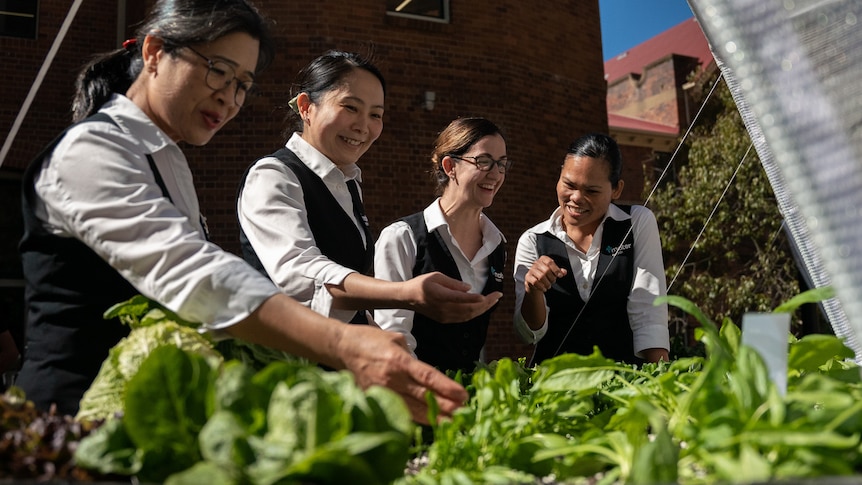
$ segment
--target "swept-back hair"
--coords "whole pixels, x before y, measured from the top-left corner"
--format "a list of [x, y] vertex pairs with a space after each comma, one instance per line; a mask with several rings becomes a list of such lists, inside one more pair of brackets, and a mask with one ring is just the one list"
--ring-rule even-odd
[[260, 45], [256, 73], [268, 67], [274, 57], [274, 43], [270, 30], [270, 24], [249, 0], [159, 0], [139, 28], [133, 41], [127, 41], [122, 48], [93, 56], [89, 62], [82, 67], [75, 82], [76, 91], [72, 104], [73, 121], [79, 121], [98, 111], [113, 93], [124, 94], [143, 70], [141, 50], [145, 36], [150, 35], [163, 39], [165, 52], [170, 53], [181, 47], [208, 43], [235, 32], [243, 32], [258, 40]]
[[583, 136], [574, 141], [568, 148], [567, 155], [581, 156], [586, 157], [604, 160], [609, 163], [610, 171], [610, 180], [612, 187], [616, 188], [621, 178], [622, 164], [622, 158], [620, 149], [616, 141], [608, 135], [600, 133], [592, 133]]

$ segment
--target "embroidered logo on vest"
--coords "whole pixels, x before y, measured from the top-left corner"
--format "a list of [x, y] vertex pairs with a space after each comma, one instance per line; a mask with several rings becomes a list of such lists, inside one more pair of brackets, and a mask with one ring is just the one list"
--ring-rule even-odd
[[497, 272], [493, 266], [491, 266], [490, 271], [491, 276], [495, 279], [495, 281], [499, 283], [503, 281], [503, 273], [501, 272]]
[[604, 253], [610, 255], [615, 255], [621, 252], [631, 249], [632, 245], [630, 242], [626, 244], [621, 244], [620, 246], [614, 247], [607, 245], [604, 249]]

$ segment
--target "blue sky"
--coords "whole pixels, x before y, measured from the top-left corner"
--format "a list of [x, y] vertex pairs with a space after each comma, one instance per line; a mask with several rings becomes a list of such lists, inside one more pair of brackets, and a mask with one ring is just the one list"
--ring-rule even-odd
[[607, 60], [694, 16], [686, 0], [599, 0], [603, 49], [603, 60]]

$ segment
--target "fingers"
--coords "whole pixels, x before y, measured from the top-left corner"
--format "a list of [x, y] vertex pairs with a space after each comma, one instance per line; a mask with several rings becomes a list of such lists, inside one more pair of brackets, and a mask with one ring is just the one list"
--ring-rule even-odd
[[491, 309], [502, 297], [502, 292], [493, 292], [488, 295], [474, 294], [470, 295], [477, 298], [471, 298], [470, 302], [444, 301], [437, 304], [430, 308], [424, 313], [440, 323], [454, 323], [467, 322]]
[[546, 293], [556, 281], [567, 274], [566, 270], [562, 269], [549, 256], [542, 256], [532, 264], [525, 277], [525, 288], [528, 293], [535, 289]]
[[408, 382], [403, 396], [416, 421], [428, 424], [427, 415], [428, 410], [426, 399], [426, 392], [430, 391], [437, 401], [441, 417], [449, 417], [453, 412], [464, 404], [468, 397], [467, 391], [460, 385], [433, 367], [418, 360], [413, 360], [411, 364], [407, 370], [411, 378]]
[[468, 292], [470, 286], [458, 280], [453, 279], [440, 273], [433, 273], [417, 278], [422, 278], [421, 294], [417, 299], [413, 309], [437, 321], [444, 323], [464, 322], [484, 313], [496, 304], [502, 296], [502, 292], [495, 292], [489, 295], [484, 295]]
[[349, 370], [354, 373], [357, 384], [364, 388], [374, 385], [385, 386], [401, 396], [416, 421], [428, 424], [427, 414], [428, 410], [425, 394], [429, 391], [433, 393], [437, 399], [441, 416], [449, 416], [466, 401], [468, 395], [464, 388], [433, 367], [412, 357], [406, 349], [406, 342], [403, 335], [397, 334], [366, 326], [350, 326], [354, 334], [344, 342], [345, 346], [341, 352]]

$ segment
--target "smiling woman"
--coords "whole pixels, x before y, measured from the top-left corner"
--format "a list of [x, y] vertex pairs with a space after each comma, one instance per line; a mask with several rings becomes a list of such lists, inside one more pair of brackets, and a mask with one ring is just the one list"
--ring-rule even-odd
[[373, 262], [374, 242], [363, 207], [360, 189], [361, 171], [356, 163], [381, 134], [383, 127], [385, 84], [382, 74], [369, 61], [354, 53], [331, 51], [314, 60], [299, 73], [289, 116], [297, 122], [284, 148], [253, 163], [242, 178], [237, 207], [241, 229], [240, 238], [245, 259], [274, 281], [284, 292], [318, 312], [345, 322], [370, 324], [368, 310], [379, 308], [421, 309], [444, 321], [455, 321], [482, 314], [503, 295], [498, 292], [485, 296], [469, 293], [466, 284], [437, 272], [396, 283], [370, 277]]
[[[470, 285], [472, 293], [485, 294], [502, 291], [506, 254], [505, 239], [502, 233], [483, 212], [493, 201], [504, 182], [511, 165], [504, 136], [495, 124], [484, 118], [471, 117], [455, 119], [438, 136], [430, 159], [438, 197], [423, 211], [400, 219], [384, 229], [376, 246], [375, 275], [393, 281], [404, 281], [436, 270]], [[443, 370], [472, 372], [478, 362], [484, 362], [484, 349], [492, 308], [481, 315], [446, 324], [420, 311], [402, 310], [379, 310], [374, 314], [378, 324], [383, 329], [403, 334], [411, 351], [420, 359]]]
[[597, 346], [604, 356], [619, 361], [638, 364], [668, 359], [669, 341], [667, 304], [653, 305], [655, 298], [667, 294], [657, 222], [651, 211], [643, 206], [618, 206], [612, 202], [619, 198], [623, 188], [621, 153], [616, 141], [604, 134], [593, 133], [583, 136], [572, 143], [564, 160], [556, 188], [559, 206], [549, 218], [524, 232], [518, 242], [514, 273], [516, 297], [514, 321], [516, 329], [525, 341], [537, 344], [531, 362], [535, 364], [566, 352], [590, 355]]

